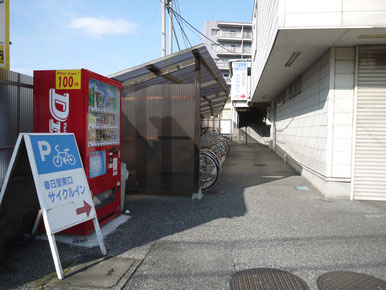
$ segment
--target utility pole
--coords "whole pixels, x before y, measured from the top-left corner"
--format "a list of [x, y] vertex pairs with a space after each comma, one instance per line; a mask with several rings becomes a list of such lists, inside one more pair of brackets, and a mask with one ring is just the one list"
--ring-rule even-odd
[[165, 8], [165, 4], [166, 0], [161, 0], [161, 4], [162, 22], [162, 38], [161, 36], [162, 49], [161, 51], [162, 57], [166, 56], [166, 21]]
[[161, 0], [162, 24], [162, 35], [161, 40], [162, 44], [162, 48], [161, 52], [162, 56], [166, 56], [166, 7], [167, 7], [169, 14], [169, 54], [173, 54], [173, 23], [172, 4], [172, 0]]
[[168, 1], [169, 15], [169, 54], [172, 54], [173, 52], [173, 14], [172, 10], [173, 6], [172, 4], [172, 0], [170, 0]]

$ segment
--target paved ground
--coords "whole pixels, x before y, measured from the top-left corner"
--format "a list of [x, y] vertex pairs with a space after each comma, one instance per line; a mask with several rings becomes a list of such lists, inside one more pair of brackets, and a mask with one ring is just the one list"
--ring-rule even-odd
[[[217, 184], [207, 192], [203, 200], [199, 201], [182, 198], [162, 198], [131, 196], [127, 205], [133, 217], [105, 239], [108, 254], [128, 263], [128, 272], [119, 281], [114, 288], [137, 289], [229, 289], [229, 281], [237, 271], [257, 267], [270, 267], [289, 271], [303, 278], [312, 289], [316, 289], [316, 278], [326, 272], [341, 270], [361, 272], [386, 280], [386, 203], [326, 199], [303, 178], [298, 175], [270, 150], [258, 144], [233, 144], [229, 156], [225, 161]], [[0, 289], [35, 287], [48, 283], [54, 268], [47, 241], [35, 240], [21, 247], [8, 248], [7, 262], [0, 269]], [[71, 266], [95, 259], [95, 255], [99, 254], [99, 248], [88, 248], [58, 244], [63, 264]], [[297, 191], [296, 186], [306, 185], [310, 191]], [[91, 273], [83, 279], [93, 281]]]

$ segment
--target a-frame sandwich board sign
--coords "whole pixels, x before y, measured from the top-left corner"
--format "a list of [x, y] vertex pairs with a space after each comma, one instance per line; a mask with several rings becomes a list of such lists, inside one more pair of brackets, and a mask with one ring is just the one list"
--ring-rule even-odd
[[[0, 216], [11, 212], [22, 213], [32, 209], [37, 211], [40, 206], [46, 231], [58, 278], [63, 280], [63, 273], [54, 235], [56, 233], [92, 219], [102, 254], [107, 255], [96, 214], [94, 205], [75, 138], [73, 133], [21, 133], [18, 137], [0, 194]], [[20, 179], [24, 180], [21, 185]]]

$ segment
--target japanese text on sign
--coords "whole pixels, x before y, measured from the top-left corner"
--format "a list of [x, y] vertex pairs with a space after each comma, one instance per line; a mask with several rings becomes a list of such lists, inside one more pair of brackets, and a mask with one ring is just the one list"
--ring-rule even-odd
[[86, 188], [84, 185], [78, 185], [74, 184], [72, 176], [71, 176], [61, 178], [51, 179], [43, 181], [44, 189], [48, 198], [49, 198], [52, 204], [67, 200], [67, 199], [71, 199], [78, 196], [84, 195]]

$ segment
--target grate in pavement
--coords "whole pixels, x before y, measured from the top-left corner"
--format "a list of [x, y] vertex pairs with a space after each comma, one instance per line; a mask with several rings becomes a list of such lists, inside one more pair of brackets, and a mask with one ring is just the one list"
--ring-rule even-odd
[[300, 290], [305, 289], [309, 289], [308, 285], [299, 277], [289, 272], [277, 269], [269, 268], [257, 268], [253, 269], [244, 270], [235, 274], [232, 278], [230, 282], [230, 286], [232, 290], [246, 290], [273, 289], [277, 290], [286, 289], [295, 289]]
[[320, 276], [317, 280], [317, 285], [319, 290], [333, 290], [337, 289], [342, 290], [352, 290], [356, 289], [361, 290], [386, 290], [386, 282], [377, 278], [370, 276], [365, 274], [352, 272], [342, 271], [337, 271], [333, 272], [326, 273]]
[[309, 188], [306, 186], [296, 186], [296, 189], [299, 191], [309, 191]]

